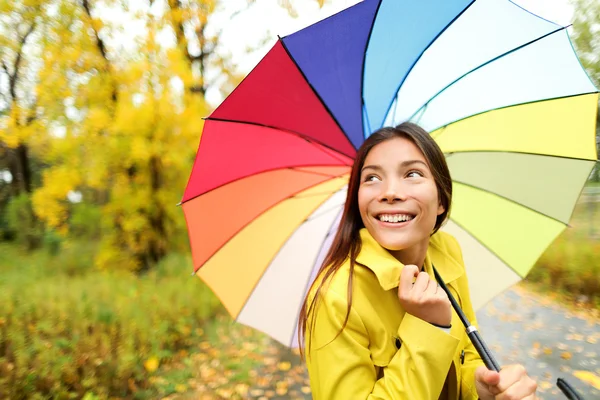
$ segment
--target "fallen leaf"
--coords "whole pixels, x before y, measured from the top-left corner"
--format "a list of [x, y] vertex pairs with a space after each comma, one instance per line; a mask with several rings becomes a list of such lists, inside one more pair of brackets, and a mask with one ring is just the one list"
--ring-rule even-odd
[[278, 365], [278, 369], [281, 371], [289, 371], [291, 367], [291, 363], [286, 361], [284, 362], [280, 362]]
[[566, 336], [566, 338], [567, 340], [582, 341], [584, 337], [580, 334], [570, 334]]
[[249, 388], [247, 384], [237, 384], [235, 387], [235, 392], [240, 395], [245, 397], [248, 394]]
[[572, 354], [569, 352], [566, 351], [561, 353], [561, 358], [566, 360], [570, 360], [572, 358]]
[[311, 390], [309, 386], [303, 386], [301, 389], [302, 393], [307, 394], [311, 393]]
[[579, 379], [591, 385], [597, 389], [600, 390], [600, 377], [592, 372], [588, 371], [578, 370], [573, 372], [573, 375]]
[[276, 393], [280, 396], [283, 396], [287, 394], [288, 389], [285, 387], [279, 387], [276, 389]]
[[547, 347], [545, 347], [543, 351], [545, 353], [543, 354], [550, 355], [551, 355], [553, 351], [551, 348]]
[[151, 373], [157, 370], [159, 365], [159, 361], [156, 357], [152, 357], [150, 358], [144, 362], [144, 366], [147, 371]]
[[592, 336], [588, 336], [586, 340], [586, 342], [592, 344], [596, 344], [597, 342], [597, 341], [596, 337]]
[[540, 342], [534, 342], [533, 344], [533, 348], [535, 349], [539, 349], [541, 346]]
[[545, 381], [541, 381], [538, 386], [539, 389], [543, 391], [551, 388], [554, 386], [551, 382]]

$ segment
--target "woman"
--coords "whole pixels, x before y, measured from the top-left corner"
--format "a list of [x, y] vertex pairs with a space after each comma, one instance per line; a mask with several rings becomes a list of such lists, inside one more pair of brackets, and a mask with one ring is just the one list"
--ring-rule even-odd
[[372, 134], [359, 149], [351, 173], [346, 203], [337, 235], [304, 303], [300, 316], [299, 335], [307, 364], [314, 400], [362, 399], [535, 399], [536, 384], [519, 365], [504, 367], [500, 373], [487, 370], [467, 336], [445, 293], [434, 280], [434, 266], [469, 318], [476, 325], [460, 248], [453, 236], [438, 231], [448, 216], [451, 203], [452, 183], [444, 155], [429, 134], [413, 123], [404, 123], [394, 128], [383, 128]]

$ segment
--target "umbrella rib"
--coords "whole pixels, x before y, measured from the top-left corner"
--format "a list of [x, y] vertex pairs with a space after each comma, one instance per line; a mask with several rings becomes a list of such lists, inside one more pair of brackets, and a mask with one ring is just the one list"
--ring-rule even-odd
[[490, 190], [464, 182], [459, 180], [454, 179], [452, 181], [460, 184], [480, 191], [485, 192], [503, 199], [517, 205], [527, 209], [535, 213], [543, 216], [560, 223], [566, 226], [571, 226], [567, 223], [537, 210], [519, 202], [510, 198]]
[[540, 16], [524, 8], [520, 5], [511, 0], [507, 0], [511, 3], [521, 9], [532, 15], [545, 21], [554, 25], [561, 25], [554, 22]]
[[432, 101], [447, 89], [463, 78], [472, 73], [501, 58], [532, 44], [549, 36], [553, 34], [566, 29], [568, 27], [562, 27], [561, 27], [530, 41], [512, 49], [500, 55], [495, 57], [465, 73], [450, 83], [445, 86], [429, 99], [412, 114], [408, 120], [412, 120], [422, 109], [427, 107]]
[[[304, 293], [303, 297], [306, 299], [307, 294], [312, 282], [311, 281], [312, 270], [315, 268], [318, 259], [324, 247], [326, 239], [332, 234], [335, 234], [335, 232], [332, 232], [332, 228], [336, 223], [338, 221], [338, 217], [343, 213], [343, 208], [335, 218], [322, 241], [318, 251], [312, 264], [312, 269], [311, 269], [305, 284], [303, 293]], [[297, 312], [295, 320], [296, 322], [296, 326], [298, 326], [298, 322], [300, 314], [301, 308], [299, 308]], [[295, 332], [293, 329], [292, 335], [289, 341], [291, 347]], [[316, 278], [318, 274], [314, 277]]]
[[320, 95], [307, 78], [304, 72], [299, 66], [294, 58], [289, 51], [284, 41], [280, 38], [278, 39], [289, 58], [294, 64], [306, 83], [310, 88], [324, 108], [338, 127], [352, 148], [356, 149], [355, 145], [352, 142], [333, 113]]
[[200, 267], [195, 267], [194, 274], [198, 272], [202, 266], [209, 262], [216, 253], [217, 253], [238, 234], [257, 218], [263, 215], [272, 209], [276, 206], [284, 201], [288, 200], [292, 198], [303, 191], [308, 190], [319, 185], [325, 182], [320, 182], [313, 185], [304, 188], [280, 200], [274, 204], [268, 207], [260, 213], [254, 218], [246, 224], [242, 226], [237, 230], [216, 249], [204, 262]]
[[[389, 106], [387, 108], [385, 116], [387, 115], [392, 107], [394, 102], [398, 96], [398, 93], [404, 83], [416, 65], [423, 55], [440, 36], [459, 18], [476, 2], [473, 0], [442, 29], [430, 42], [421, 52], [410, 67], [405, 75], [402, 79], [395, 92], [396, 94], [393, 96]], [[407, 120], [411, 120], [414, 116], [414, 115]], [[424, 106], [422, 106], [416, 111], [418, 111]]]
[[504, 258], [500, 256], [493, 250], [489, 246], [484, 243], [468, 229], [463, 225], [452, 218], [449, 219], [459, 227], [465, 232], [472, 238], [496, 257], [504, 264], [509, 268], [518, 276], [522, 278], [521, 274], [516, 271]]
[[551, 98], [542, 99], [526, 102], [515, 104], [508, 105], [500, 107], [493, 109], [487, 110], [458, 119], [431, 130], [433, 132], [442, 128], [442, 132], [441, 132], [434, 136], [435, 139], [439, 138], [445, 129], [447, 127], [451, 125], [470, 118], [490, 112], [525, 105], [538, 103], [548, 101], [558, 100], [581, 96], [596, 94], [600, 93], [597, 89], [596, 91], [588, 92], [581, 93]]
[[[254, 122], [220, 118], [209, 117], [204, 117], [204, 120], [209, 120], [213, 121], [235, 123], [264, 127], [295, 136], [305, 140], [311, 144], [317, 144], [334, 152], [338, 153], [351, 159], [353, 159], [355, 155], [350, 155], [343, 152], [314, 138], [308, 136], [295, 131], [284, 128], [277, 127], [270, 125]], [[337, 159], [345, 165], [351, 165], [346, 160], [338, 159], [335, 155], [330, 153], [325, 153]], [[324, 151], [323, 150], [319, 148], [320, 151]], [[352, 145], [353, 149], [355, 147]]]
[[[295, 166], [293, 167], [286, 167], [289, 169], [300, 172], [305, 172], [310, 173], [316, 175], [326, 176], [328, 177], [335, 178], [343, 175], [344, 174], [348, 173], [350, 171], [346, 171], [338, 175], [328, 174], [327, 173], [308, 170], [302, 169], [305, 168], [311, 168], [309, 167]], [[324, 167], [328, 167], [330, 166], [322, 166]], [[332, 166], [330, 167], [335, 167], [336, 166]]]
[[[293, 167], [289, 166], [272, 168], [248, 175], [246, 175], [224, 183], [207, 191], [197, 195], [183, 202], [181, 202], [177, 205], [181, 205], [191, 201], [197, 198], [235, 182], [244, 179], [254, 176], [266, 173], [283, 170], [291, 170], [295, 172], [298, 172], [316, 175], [329, 176], [332, 178], [338, 178], [348, 173], [347, 171], [343, 172], [338, 175], [329, 175], [312, 171], [307, 171], [295, 168], [310, 167], [335, 167], [338, 165], [307, 165], [305, 166], [299, 166]], [[291, 196], [292, 198], [295, 194]], [[309, 188], [313, 186], [307, 187]], [[306, 188], [302, 190], [306, 190]]]
[[[300, 199], [309, 198], [317, 196], [321, 196], [322, 195], [330, 193], [328, 192], [321, 192], [317, 193], [311, 193], [306, 195], [298, 194], [295, 195], [290, 197], [291, 198]], [[336, 179], [338, 178], [333, 178]]]
[[250, 291], [241, 308], [239, 314], [235, 318], [236, 321], [243, 311], [250, 298], [251, 298], [254, 291], [259, 284], [273, 262], [273, 260], [277, 257], [288, 242], [294, 235], [294, 234], [299, 228], [301, 226], [308, 221], [311, 215], [328, 200], [340, 190], [334, 192], [322, 202], [317, 205], [314, 209], [312, 209], [308, 217], [298, 224], [298, 225], [286, 239], [281, 247], [277, 251], [270, 260], [266, 268], [262, 272], [254, 285]]
[[[367, 39], [365, 43], [365, 47], [363, 52], [364, 56], [362, 62], [360, 85], [361, 113], [361, 120], [362, 124], [363, 136], [366, 137], [366, 132], [364, 132], [365, 121], [370, 133], [371, 127], [369, 119], [366, 110], [366, 104], [364, 98], [364, 80], [365, 76], [366, 54], [371, 40], [372, 34], [382, 2], [384, 0], [379, 0], [369, 32]], [[364, 120], [366, 115], [366, 121]]]
[[[594, 162], [600, 162], [600, 161], [596, 159], [592, 159], [575, 157], [546, 154], [521, 151], [495, 150], [462, 150], [460, 151], [444, 152], [447, 158], [455, 154], [474, 153], [509, 153], [529, 155], [536, 156], [540, 156], [552, 158], [556, 158], [572, 160]], [[436, 141], [439, 136], [440, 135], [436, 135], [435, 137]]]
[[[304, 222], [306, 222], [319, 218], [325, 214], [337, 208], [342, 207], [343, 207], [345, 203], [341, 203], [343, 204], [338, 204], [330, 207], [317, 214], [309, 216]], [[345, 189], [341, 189], [341, 190], [333, 194], [336, 194], [344, 190]]]

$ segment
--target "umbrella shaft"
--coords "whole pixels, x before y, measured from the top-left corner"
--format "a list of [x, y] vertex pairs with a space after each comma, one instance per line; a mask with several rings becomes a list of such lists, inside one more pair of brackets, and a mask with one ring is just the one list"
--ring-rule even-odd
[[433, 266], [435, 276], [440, 286], [447, 294], [453, 308], [456, 312], [467, 331], [467, 333], [472, 343], [488, 369], [499, 372], [500, 370], [499, 365], [477, 330], [470, 322], [462, 310], [460, 306], [452, 294], [435, 268], [435, 266]]
[[[484, 363], [488, 369], [499, 372], [500, 371], [500, 367], [487, 346], [479, 334], [479, 332], [473, 327], [467, 328], [467, 333], [469, 337], [475, 348], [484, 362]], [[469, 329], [472, 328], [473, 330]]]

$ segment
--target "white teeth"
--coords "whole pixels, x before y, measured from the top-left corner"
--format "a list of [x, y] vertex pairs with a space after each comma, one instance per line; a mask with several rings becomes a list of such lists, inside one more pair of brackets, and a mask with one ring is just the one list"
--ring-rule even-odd
[[414, 217], [409, 215], [401, 214], [393, 214], [395, 215], [387, 214], [383, 214], [378, 217], [382, 222], [390, 222], [395, 223], [409, 221], [413, 219]]

